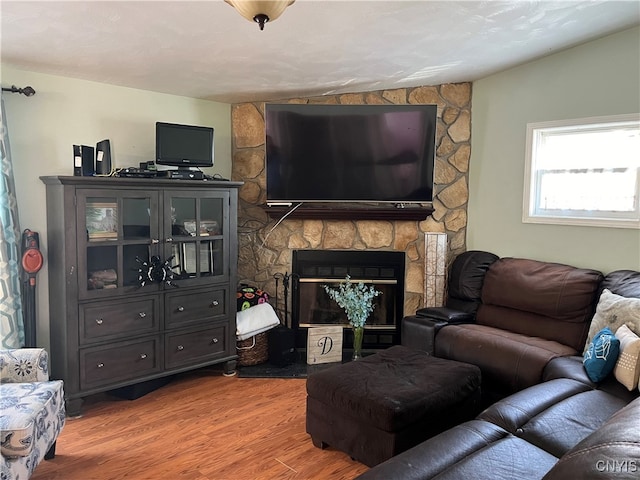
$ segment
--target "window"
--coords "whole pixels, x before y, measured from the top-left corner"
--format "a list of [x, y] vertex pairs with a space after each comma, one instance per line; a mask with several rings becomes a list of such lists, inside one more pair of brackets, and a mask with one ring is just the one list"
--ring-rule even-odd
[[572, 225], [584, 225], [606, 227], [640, 228], [640, 114], [613, 116], [527, 124], [523, 222]]

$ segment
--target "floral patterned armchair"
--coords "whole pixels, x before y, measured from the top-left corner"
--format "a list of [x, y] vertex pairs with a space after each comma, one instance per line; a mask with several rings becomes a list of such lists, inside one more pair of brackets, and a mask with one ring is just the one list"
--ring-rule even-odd
[[57, 438], [65, 423], [65, 407], [62, 381], [49, 381], [47, 351], [39, 348], [24, 348], [11, 350], [0, 350], [0, 445], [1, 453], [0, 480], [27, 480], [32, 474], [37, 465], [44, 459], [52, 459], [55, 455], [55, 447]]

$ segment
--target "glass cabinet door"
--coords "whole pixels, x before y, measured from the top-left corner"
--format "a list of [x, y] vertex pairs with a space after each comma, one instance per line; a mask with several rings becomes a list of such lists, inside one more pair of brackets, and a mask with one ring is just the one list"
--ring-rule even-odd
[[94, 298], [145, 288], [151, 290], [159, 288], [151, 282], [144, 282], [152, 256], [159, 254], [159, 208], [157, 192], [114, 190], [79, 190], [76, 198], [78, 230], [78, 254], [79, 272], [86, 272], [86, 278], [78, 278], [79, 298]]
[[197, 284], [220, 280], [228, 274], [224, 250], [228, 241], [228, 223], [229, 195], [225, 192], [170, 192], [165, 193], [165, 224], [166, 252], [171, 258], [176, 284]]

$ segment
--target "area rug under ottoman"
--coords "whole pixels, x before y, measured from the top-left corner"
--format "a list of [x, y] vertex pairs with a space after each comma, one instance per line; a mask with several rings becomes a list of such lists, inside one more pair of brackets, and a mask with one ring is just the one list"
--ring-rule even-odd
[[388, 349], [354, 362], [343, 364], [309, 375], [307, 381], [307, 403], [306, 430], [311, 436], [314, 445], [320, 448], [331, 446], [344, 452], [365, 465], [374, 466], [453, 426], [476, 416], [480, 408], [480, 369], [474, 365], [433, 357], [425, 352], [401, 346], [393, 346]]

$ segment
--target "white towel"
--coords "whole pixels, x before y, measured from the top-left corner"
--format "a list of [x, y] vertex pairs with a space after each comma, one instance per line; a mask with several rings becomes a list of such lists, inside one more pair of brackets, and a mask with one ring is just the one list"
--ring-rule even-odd
[[263, 303], [254, 306], [242, 311], [237, 312], [236, 318], [237, 328], [236, 332], [237, 340], [241, 341], [268, 330], [280, 324], [278, 317], [272, 307], [269, 303]]

